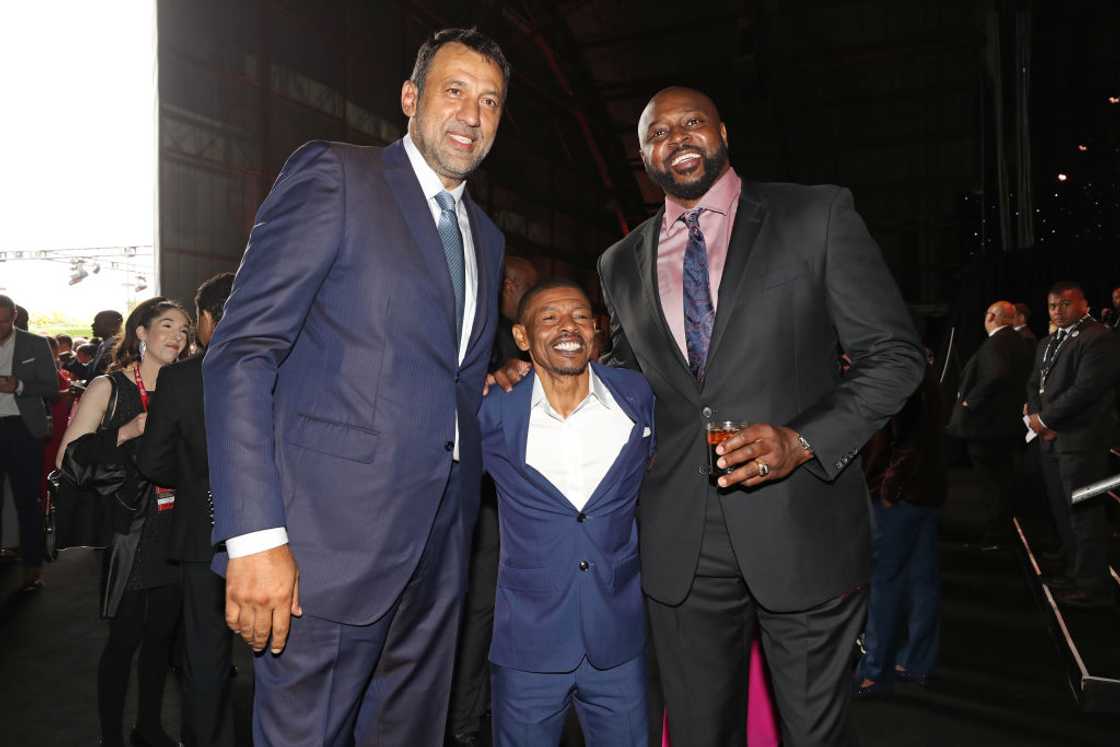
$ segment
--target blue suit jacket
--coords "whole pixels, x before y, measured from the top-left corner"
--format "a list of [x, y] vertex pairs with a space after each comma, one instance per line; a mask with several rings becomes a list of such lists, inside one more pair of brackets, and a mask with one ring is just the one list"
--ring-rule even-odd
[[[618, 666], [643, 652], [646, 626], [640, 581], [635, 513], [639, 489], [654, 449], [653, 422], [654, 397], [645, 379], [636, 372], [593, 365], [595, 372], [634, 424], [627, 443], [580, 513], [541, 473], [526, 464], [527, 437], [533, 386], [533, 373], [508, 393], [493, 388], [484, 401], [480, 415], [485, 468], [496, 482], [499, 505], [501, 546], [490, 660], [502, 666], [533, 672], [561, 672], [574, 670], [585, 655], [597, 669]], [[580, 571], [580, 561], [588, 561], [588, 570]]]
[[210, 472], [215, 506], [214, 542], [261, 529], [284, 526], [301, 573], [301, 603], [309, 614], [350, 624], [366, 624], [382, 616], [398, 596], [418, 561], [451, 470], [455, 417], [458, 412], [465, 532], [476, 518], [481, 465], [477, 413], [495, 326], [504, 240], [499, 230], [469, 198], [465, 198], [479, 267], [477, 311], [465, 360], [459, 365], [450, 278], [437, 229], [401, 142], [382, 149], [316, 141], [302, 146], [289, 159], [260, 210], [222, 318], [204, 359], [205, 408]]

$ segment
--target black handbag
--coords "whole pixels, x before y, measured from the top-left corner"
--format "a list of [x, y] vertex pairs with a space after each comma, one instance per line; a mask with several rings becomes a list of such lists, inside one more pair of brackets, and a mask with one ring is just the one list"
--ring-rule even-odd
[[[68, 444], [58, 471], [58, 481], [67, 483], [81, 491], [92, 492], [104, 498], [116, 494], [124, 484], [127, 477], [127, 471], [124, 465], [99, 463], [87, 464], [83, 463], [76, 458], [78, 443], [85, 438], [91, 437], [95, 434], [88, 434]], [[118, 399], [117, 385], [111, 375], [108, 379], [112, 388], [109, 400], [98, 430], [105, 430], [115, 413]]]

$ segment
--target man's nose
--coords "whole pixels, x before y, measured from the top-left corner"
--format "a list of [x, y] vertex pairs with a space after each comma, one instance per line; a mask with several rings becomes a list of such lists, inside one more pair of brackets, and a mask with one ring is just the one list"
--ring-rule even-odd
[[477, 127], [480, 123], [480, 106], [477, 100], [468, 98], [461, 103], [458, 114], [458, 119], [462, 122], [472, 127]]

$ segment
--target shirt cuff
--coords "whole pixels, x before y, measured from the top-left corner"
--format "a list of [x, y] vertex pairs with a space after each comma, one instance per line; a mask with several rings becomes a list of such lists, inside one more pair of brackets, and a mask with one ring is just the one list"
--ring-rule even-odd
[[232, 559], [258, 553], [288, 544], [288, 537], [285, 527], [277, 527], [253, 532], [228, 538], [225, 542], [228, 557]]

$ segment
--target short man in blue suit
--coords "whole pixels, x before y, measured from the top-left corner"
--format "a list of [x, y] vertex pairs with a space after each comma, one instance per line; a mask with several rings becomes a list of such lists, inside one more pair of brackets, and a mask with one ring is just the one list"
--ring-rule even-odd
[[653, 395], [645, 379], [634, 371], [589, 364], [595, 327], [590, 302], [578, 283], [556, 279], [538, 285], [524, 296], [513, 331], [518, 346], [531, 354], [533, 371], [509, 393], [492, 387], [480, 411], [484, 466], [497, 484], [501, 547], [491, 653], [494, 744], [498, 747], [542, 747], [559, 744], [568, 707], [574, 703], [588, 745], [608, 747], [646, 746], [648, 738], [644, 653], [646, 624], [640, 583], [635, 509], [639, 488], [653, 453]]
[[496, 324], [504, 239], [465, 191], [465, 179], [486, 156], [495, 137], [509, 82], [509, 66], [496, 43], [473, 30], [447, 29], [426, 40], [400, 96], [409, 134], [384, 149], [312, 141], [291, 156], [258, 213], [250, 242], [204, 362], [205, 409], [215, 526], [212, 539], [228, 548], [226, 622], [260, 653], [255, 662], [254, 741], [256, 745], [442, 745], [446, 709], [465, 578], [466, 554], [477, 512], [481, 465], [478, 408]]

